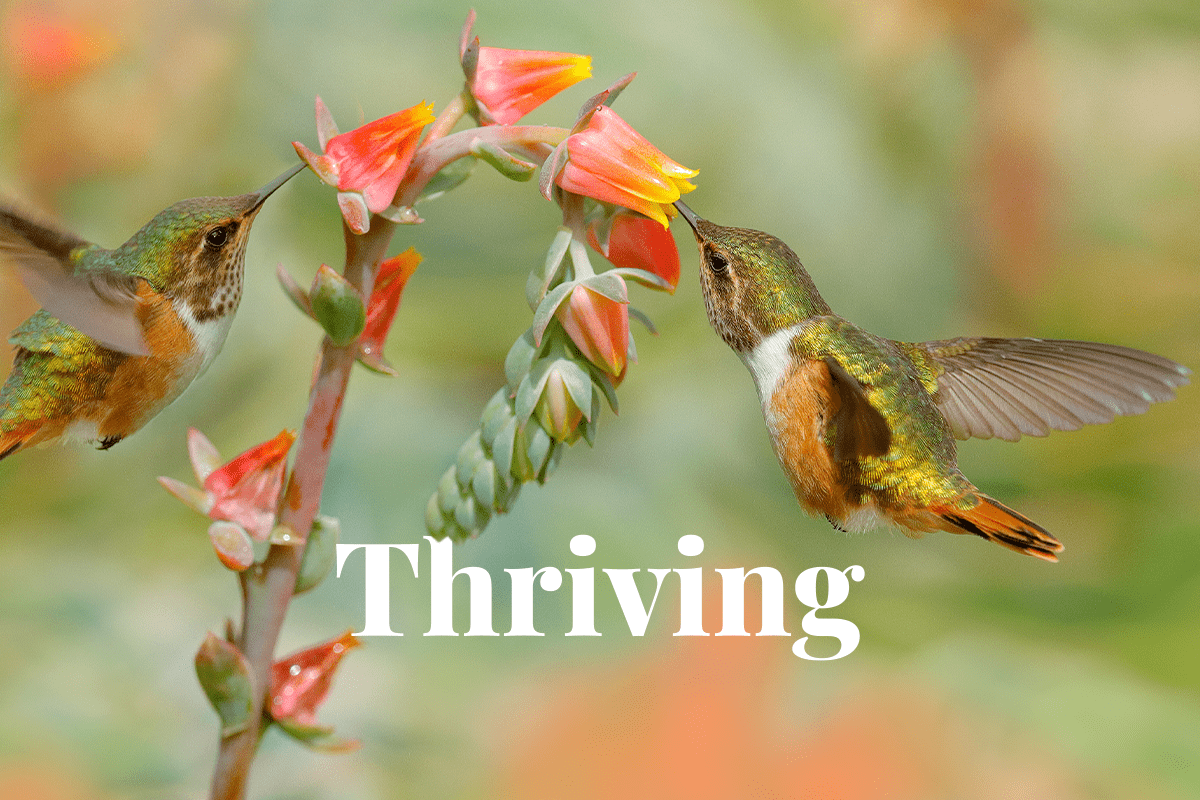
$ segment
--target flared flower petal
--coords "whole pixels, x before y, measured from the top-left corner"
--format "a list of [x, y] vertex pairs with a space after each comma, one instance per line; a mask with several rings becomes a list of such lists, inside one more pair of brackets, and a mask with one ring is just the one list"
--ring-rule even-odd
[[238, 523], [258, 541], [266, 540], [274, 524], [275, 512], [286, 468], [286, 456], [295, 438], [295, 433], [285, 430], [271, 440], [251, 448], [208, 476], [204, 483], [205, 492], [214, 500], [208, 514], [211, 519]]
[[591, 76], [591, 60], [588, 56], [556, 52], [516, 50], [487, 47], [479, 47], [474, 77], [469, 84], [469, 90], [485, 114], [484, 123], [512, 124], [558, 93]]
[[665, 228], [675, 213], [672, 203], [696, 187], [687, 180], [699, 173], [670, 159], [646, 140], [607, 106], [599, 106], [592, 115], [585, 128], [567, 138], [565, 144], [567, 159], [554, 181], [564, 190], [633, 210], [657, 221]]
[[416, 150], [424, 127], [433, 121], [432, 104], [420, 103], [408, 109], [377, 120], [350, 131], [330, 136], [336, 129], [328, 112], [321, 100], [317, 98], [316, 113], [320, 138], [324, 141], [324, 154], [316, 154], [297, 141], [292, 143], [297, 153], [321, 179], [339, 190], [339, 202], [348, 225], [356, 233], [365, 233], [370, 219], [363, 209], [370, 213], [379, 213], [391, 204]]
[[316, 726], [316, 710], [323, 702], [329, 690], [335, 670], [345, 653], [361, 643], [348, 631], [342, 636], [284, 657], [272, 665], [268, 713], [277, 721], [287, 721], [303, 727]]
[[655, 221], [643, 216], [619, 212], [603, 227], [604, 219], [592, 224], [588, 230], [588, 243], [618, 268], [642, 270], [658, 276], [669, 284], [669, 292], [673, 293], [678, 284], [681, 271], [680, 257], [675, 240], [669, 229], [665, 229]]
[[381, 262], [366, 312], [366, 324], [359, 339], [361, 359], [365, 365], [378, 371], [394, 374], [393, 370], [382, 357], [384, 344], [398, 308], [405, 285], [422, 260], [421, 255], [412, 247], [405, 252]]
[[569, 300], [558, 307], [554, 313], [571, 339], [587, 359], [614, 377], [623, 374], [627, 360], [629, 336], [628, 304], [613, 300], [581, 284], [573, 288]]
[[296, 434], [285, 430], [271, 440], [255, 446], [221, 467], [218, 451], [207, 438], [195, 428], [188, 431], [188, 447], [193, 469], [203, 488], [196, 488], [167, 477], [159, 477], [159, 482], [170, 492], [190, 507], [215, 521], [208, 533], [221, 563], [234, 570], [246, 569], [254, 558], [246, 536], [265, 542], [274, 526], [276, 511], [286, 469], [286, 458]]

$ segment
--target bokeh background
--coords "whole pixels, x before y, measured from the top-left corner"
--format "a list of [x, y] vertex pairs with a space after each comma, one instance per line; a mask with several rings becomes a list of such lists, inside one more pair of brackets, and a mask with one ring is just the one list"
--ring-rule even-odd
[[[365, 744], [352, 756], [313, 755], [272, 732], [256, 763], [251, 793], [264, 798], [585, 798], [618, 797], [1007, 798], [1186, 798], [1200, 796], [1200, 405], [1196, 386], [1144, 416], [1041, 440], [964, 442], [960, 465], [977, 484], [1053, 530], [1067, 544], [1062, 563], [1052, 566], [964, 536], [845, 535], [801, 513], [770, 449], [749, 375], [706, 323], [687, 229], [679, 230], [685, 275], [674, 297], [632, 292], [662, 334], [635, 331], [640, 359], [621, 388], [621, 416], [605, 416], [596, 448], [576, 444], [546, 487], [524, 491], [514, 511], [455, 552], [456, 565], [483, 565], [495, 577], [497, 630], [507, 630], [506, 567], [577, 566], [566, 545], [579, 532], [598, 539], [592, 567], [687, 567], [737, 567], [776, 566], [790, 583], [806, 567], [863, 565], [867, 576], [837, 613], [862, 629], [860, 648], [842, 661], [809, 664], [790, 654], [804, 608], [788, 600], [788, 638], [678, 639], [677, 583], [669, 578], [645, 638], [633, 638], [601, 580], [597, 639], [570, 639], [567, 594], [539, 596], [540, 639], [428, 638], [428, 584], [396, 568], [392, 623], [405, 637], [373, 640], [346, 659], [321, 717]], [[583, 99], [632, 69], [640, 76], [617, 104], [622, 115], [676, 160], [701, 170], [692, 205], [716, 221], [770, 230], [795, 247], [833, 308], [877, 333], [913, 341], [963, 335], [1029, 335], [1120, 342], [1200, 365], [1200, 7], [1190, 0], [673, 0], [594, 3], [476, 0], [485, 45], [591, 53], [596, 77], [532, 114], [531, 121], [569, 125]], [[341, 230], [331, 190], [302, 174], [269, 202], [255, 225], [243, 304], [221, 360], [144, 431], [109, 452], [53, 446], [0, 463], [0, 796], [55, 799], [196, 797], [205, 794], [216, 746], [215, 719], [195, 683], [191, 658], [203, 635], [239, 609], [235, 580], [213, 560], [202, 521], [158, 488], [156, 475], [189, 478], [184, 431], [196, 425], [229, 455], [301, 421], [318, 336], [273, 283], [278, 261], [305, 280], [322, 263], [341, 264]], [[344, 129], [427, 99], [442, 107], [460, 88], [456, 38], [468, 6], [429, 0], [378, 2], [6, 2], [1, 17], [0, 186], [108, 247], [117, 245], [161, 208], [182, 197], [247, 192], [292, 163], [292, 139], [315, 146], [312, 100], [319, 93]], [[355, 373], [323, 503], [351, 542], [421, 542], [424, 503], [502, 377], [502, 355], [530, 321], [522, 287], [555, 232], [558, 211], [533, 190], [481, 169], [466, 186], [424, 208], [425, 225], [399, 231], [395, 250], [414, 244], [427, 259], [409, 285], [387, 352], [400, 378]], [[361, 565], [293, 604], [281, 653], [362, 625]], [[0, 327], [8, 331], [35, 308], [9, 269], [0, 269]], [[688, 532], [705, 538], [704, 555], [684, 560], [675, 541]], [[719, 598], [712, 594], [706, 625], [719, 630]]]

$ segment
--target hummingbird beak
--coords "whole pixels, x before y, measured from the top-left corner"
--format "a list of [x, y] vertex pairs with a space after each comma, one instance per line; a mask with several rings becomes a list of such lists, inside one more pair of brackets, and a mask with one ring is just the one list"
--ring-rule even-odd
[[253, 203], [249, 210], [252, 211], [260, 207], [270, 195], [286, 182], [305, 168], [306, 164], [302, 162], [292, 167], [252, 195], [253, 199]]
[[673, 204], [687, 222], [697, 236], [699, 236], [699, 232], [697, 228], [698, 223], [704, 220], [693, 212], [682, 200], [678, 200]]

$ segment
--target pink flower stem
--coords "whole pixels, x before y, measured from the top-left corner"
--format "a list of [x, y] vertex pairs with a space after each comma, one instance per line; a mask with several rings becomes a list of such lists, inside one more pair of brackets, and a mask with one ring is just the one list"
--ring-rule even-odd
[[[276, 643], [294, 588], [306, 541], [318, 509], [349, 377], [358, 355], [358, 342], [337, 348], [327, 338], [323, 341], [320, 365], [310, 393], [310, 402], [298, 443], [295, 462], [279, 507], [279, 523], [292, 529], [296, 543], [272, 545], [263, 562], [240, 574], [243, 597], [243, 623], [236, 643], [249, 662], [255, 686], [252, 722], [246, 729], [221, 739], [212, 788], [212, 800], [240, 800], [244, 797], [251, 764], [267, 718], [264, 713]], [[383, 260], [396, 225], [378, 217], [372, 218], [369, 233], [357, 237], [344, 226], [347, 254], [344, 274], [348, 281], [369, 298], [378, 264]]]
[[[246, 729], [221, 739], [211, 792], [212, 800], [241, 800], [245, 795], [250, 768], [268, 716], [264, 712], [276, 644], [296, 582], [306, 540], [318, 509], [342, 406], [351, 371], [358, 356], [358, 341], [340, 348], [324, 339], [320, 364], [310, 394], [310, 403], [299, 438], [294, 465], [280, 503], [278, 519], [294, 533], [294, 543], [272, 545], [263, 561], [240, 574], [244, 618], [236, 643], [249, 662], [255, 687], [252, 722]], [[463, 114], [461, 97], [435, 121], [429, 137], [416, 154], [395, 200], [397, 205], [411, 205], [429, 181], [447, 164], [469, 154], [474, 141], [485, 140], [540, 165], [569, 131], [561, 128], [529, 126], [489, 126], [448, 133]], [[384, 258], [396, 224], [375, 215], [371, 219], [368, 233], [358, 237], [343, 225], [346, 247], [345, 278], [369, 298], [378, 266]]]
[[469, 154], [474, 141], [483, 141], [499, 146], [518, 156], [540, 165], [570, 131], [562, 128], [542, 126], [512, 126], [490, 125], [467, 129], [453, 134], [443, 135], [425, 142], [415, 155], [396, 199], [397, 206], [411, 206], [431, 179], [448, 164]]

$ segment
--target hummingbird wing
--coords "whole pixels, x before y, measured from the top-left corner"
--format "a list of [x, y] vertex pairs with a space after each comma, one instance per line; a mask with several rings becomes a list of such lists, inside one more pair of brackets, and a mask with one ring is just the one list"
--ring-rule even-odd
[[87, 241], [68, 233], [34, 222], [24, 215], [6, 208], [0, 208], [0, 254], [13, 263], [30, 293], [52, 315], [112, 349], [136, 355], [149, 354], [138, 318], [137, 278], [111, 268], [99, 267], [87, 269], [78, 268], [70, 256], [81, 248], [96, 247]]
[[1021, 435], [1044, 436], [1052, 430], [1075, 430], [1085, 425], [1112, 421], [1117, 415], [1144, 414], [1152, 403], [1173, 400], [1176, 387], [1189, 383], [1190, 370], [1172, 360], [1124, 346], [1066, 340], [1047, 340], [1031, 338], [960, 338], [916, 344], [916, 348], [931, 357], [937, 388], [935, 401], [957, 439], [994, 437], [1015, 442]]
[[837, 401], [833, 417], [834, 431], [832, 446], [834, 461], [841, 462], [871, 456], [883, 456], [891, 446], [891, 430], [885, 418], [869, 401], [861, 383], [851, 375], [835, 358], [828, 356], [823, 359], [829, 371], [832, 394]]

